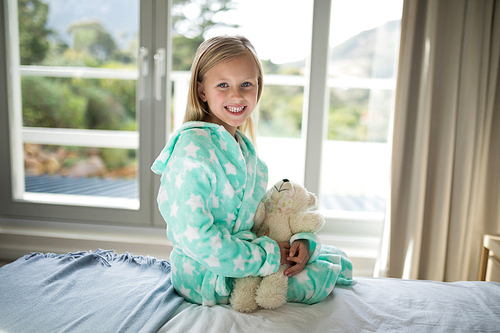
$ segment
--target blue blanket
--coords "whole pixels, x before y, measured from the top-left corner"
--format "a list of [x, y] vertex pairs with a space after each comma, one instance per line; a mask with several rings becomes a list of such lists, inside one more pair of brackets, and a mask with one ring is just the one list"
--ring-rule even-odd
[[166, 323], [183, 300], [174, 290], [171, 283], [170, 264], [166, 261], [148, 257], [134, 256], [128, 253], [119, 256], [111, 250], [99, 250], [92, 252], [69, 253], [64, 255], [33, 253], [0, 268], [0, 332], [155, 332]]

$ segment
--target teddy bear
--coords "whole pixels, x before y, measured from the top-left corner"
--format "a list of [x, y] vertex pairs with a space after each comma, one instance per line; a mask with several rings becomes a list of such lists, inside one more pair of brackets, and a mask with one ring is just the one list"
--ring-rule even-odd
[[[321, 229], [325, 223], [325, 219], [317, 209], [317, 197], [300, 185], [287, 179], [283, 179], [275, 184], [267, 193], [259, 204], [254, 217], [254, 224], [252, 229], [258, 237], [266, 235], [277, 242], [289, 241], [294, 234], [305, 232], [315, 232]], [[264, 277], [248, 277], [235, 279], [230, 300], [232, 307], [239, 312], [252, 312], [259, 307], [267, 309], [275, 309], [287, 302], [288, 278], [283, 272], [291, 266], [287, 264], [281, 264], [277, 272]]]

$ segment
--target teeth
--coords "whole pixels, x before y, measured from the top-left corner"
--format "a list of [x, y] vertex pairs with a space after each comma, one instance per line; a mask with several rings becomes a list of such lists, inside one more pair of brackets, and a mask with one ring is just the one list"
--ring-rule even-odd
[[225, 106], [227, 107], [225, 108], [231, 112], [235, 113], [240, 112], [244, 109], [244, 106], [240, 107]]

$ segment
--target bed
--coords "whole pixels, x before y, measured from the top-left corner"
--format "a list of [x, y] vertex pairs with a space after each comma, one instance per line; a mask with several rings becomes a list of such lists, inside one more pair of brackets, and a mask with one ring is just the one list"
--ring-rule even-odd
[[375, 278], [357, 278], [357, 285], [351, 287], [337, 286], [327, 299], [315, 305], [289, 303], [276, 310], [258, 310], [251, 314], [238, 313], [229, 306], [204, 307], [186, 302], [174, 290], [170, 282], [170, 264], [166, 261], [148, 257], [137, 256], [127, 253], [119, 255], [109, 249], [64, 254], [32, 253], [0, 268], [0, 332], [211, 332], [456, 332], [500, 332], [500, 284], [493, 282], [462, 282], [448, 283], [428, 281]]

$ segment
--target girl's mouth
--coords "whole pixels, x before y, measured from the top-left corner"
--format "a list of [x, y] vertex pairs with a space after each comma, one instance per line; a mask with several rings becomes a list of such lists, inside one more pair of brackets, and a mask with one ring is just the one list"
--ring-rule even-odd
[[239, 113], [243, 111], [247, 107], [245, 106], [237, 106], [239, 107], [231, 106], [225, 106], [225, 109], [233, 113]]

